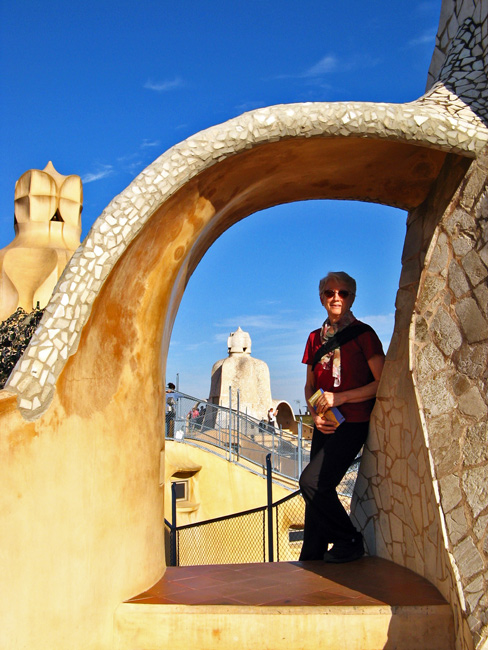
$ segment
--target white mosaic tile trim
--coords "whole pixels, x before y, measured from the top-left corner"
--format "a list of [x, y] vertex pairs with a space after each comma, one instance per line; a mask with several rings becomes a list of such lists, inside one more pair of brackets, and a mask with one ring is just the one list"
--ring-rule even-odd
[[5, 387], [20, 395], [19, 409], [27, 419], [35, 419], [47, 408], [53, 396], [56, 380], [68, 357], [76, 351], [82, 329], [88, 318], [94, 299], [117, 260], [157, 208], [188, 181], [215, 163], [261, 143], [291, 138], [326, 137], [371, 137], [418, 144], [447, 151], [476, 155], [488, 141], [488, 130], [480, 119], [468, 108], [461, 113], [451, 114], [444, 105], [420, 101], [407, 104], [339, 103], [316, 103], [281, 105], [256, 110], [201, 132], [167, 151], [136, 177], [126, 189], [112, 201], [95, 223], [83, 245], [76, 252], [62, 275], [37, 331]]

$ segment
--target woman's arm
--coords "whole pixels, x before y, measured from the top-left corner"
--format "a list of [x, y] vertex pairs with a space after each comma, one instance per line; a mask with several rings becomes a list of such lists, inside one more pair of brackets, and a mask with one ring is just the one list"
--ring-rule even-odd
[[305, 389], [305, 396], [309, 410], [309, 411], [318, 430], [325, 434], [333, 434], [338, 425], [339, 424], [324, 418], [316, 412], [314, 407], [311, 406], [309, 400], [316, 391], [315, 388], [315, 380], [311, 365], [307, 365], [307, 369]]
[[336, 393], [328, 392], [324, 392], [317, 404], [325, 408], [337, 407], [345, 403], [356, 403], [375, 398], [384, 365], [385, 359], [384, 355], [375, 355], [368, 360], [368, 364], [374, 378], [373, 382], [360, 387]]

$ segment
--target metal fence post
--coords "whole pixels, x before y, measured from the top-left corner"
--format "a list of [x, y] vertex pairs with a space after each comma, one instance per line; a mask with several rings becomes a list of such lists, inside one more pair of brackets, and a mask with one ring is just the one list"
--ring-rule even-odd
[[276, 431], [274, 426], [272, 426], [272, 467], [275, 467], [275, 454], [276, 436]]
[[216, 414], [215, 416], [218, 423], [218, 434], [219, 448], [222, 448], [222, 442], [221, 438], [222, 434], [221, 428], [222, 430], [222, 424], [221, 419], [222, 421], [221, 413], [217, 407], [215, 410]]
[[271, 455], [269, 452], [266, 456], [267, 478], [267, 499], [268, 521], [268, 561], [273, 563], [274, 559], [273, 538], [273, 515], [272, 492], [272, 478]]
[[238, 388], [237, 393], [237, 404], [236, 427], [236, 435], [237, 457], [237, 461], [239, 460], [239, 456], [240, 456], [239, 452], [240, 438], [240, 392]]
[[303, 434], [302, 423], [302, 418], [300, 417], [298, 424], [298, 477], [300, 477], [302, 472], [303, 457], [302, 456], [302, 438]]
[[229, 461], [232, 461], [232, 390], [230, 385], [229, 387], [229, 414], [228, 423], [229, 445]]
[[177, 517], [176, 510], [176, 484], [173, 480], [171, 487], [172, 503], [172, 523], [170, 531], [170, 560], [171, 566], [177, 566], [176, 559], [176, 537], [177, 533], [176, 528], [177, 524], [176, 517]]

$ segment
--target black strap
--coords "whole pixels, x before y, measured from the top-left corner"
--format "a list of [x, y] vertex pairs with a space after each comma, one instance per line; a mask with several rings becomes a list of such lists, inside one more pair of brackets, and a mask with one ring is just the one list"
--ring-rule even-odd
[[374, 330], [370, 326], [359, 321], [358, 323], [349, 325], [327, 340], [317, 351], [314, 356], [312, 364], [312, 371], [324, 355], [366, 332]]

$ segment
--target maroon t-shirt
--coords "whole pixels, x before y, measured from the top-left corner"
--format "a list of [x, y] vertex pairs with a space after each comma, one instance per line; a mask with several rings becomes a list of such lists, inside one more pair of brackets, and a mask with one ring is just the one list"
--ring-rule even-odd
[[[332, 357], [324, 369], [320, 362], [314, 367], [315, 389], [321, 388], [325, 391], [336, 393], [363, 386], [375, 380], [367, 361], [377, 355], [384, 356], [382, 345], [378, 337], [374, 331], [368, 331], [340, 346], [341, 360], [341, 384], [334, 388], [334, 379], [332, 375]], [[339, 409], [348, 422], [361, 422], [368, 421], [375, 402], [374, 398], [362, 402], [342, 404]], [[322, 344], [320, 337], [321, 327], [309, 335], [303, 356], [302, 363], [312, 365], [315, 354]], [[355, 319], [354, 324], [360, 322]]]

